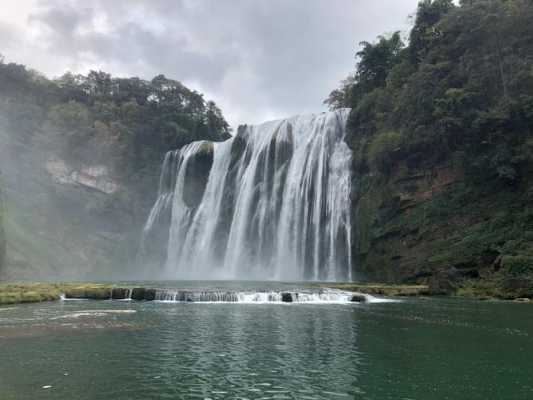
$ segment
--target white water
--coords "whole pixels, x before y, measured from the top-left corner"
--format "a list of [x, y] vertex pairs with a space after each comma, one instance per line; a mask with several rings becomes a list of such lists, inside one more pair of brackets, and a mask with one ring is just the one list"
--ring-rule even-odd
[[350, 203], [351, 183], [351, 152], [344, 141], [348, 109], [318, 115], [300, 116], [243, 128], [232, 138], [225, 142], [212, 144], [212, 160], [203, 194], [197, 203], [186, 200], [187, 192], [194, 183], [188, 176], [200, 154], [204, 154], [211, 144], [207, 142], [196, 142], [166, 156], [161, 177], [159, 195], [146, 224], [143, 236], [146, 242], [155, 229], [167, 224], [168, 233], [165, 237], [166, 257], [163, 270], [150, 271], [169, 279], [237, 279], [312, 281], [352, 280]]
[[[331, 289], [326, 289], [318, 291], [229, 291], [196, 291], [165, 289], [158, 289], [156, 294], [155, 301], [173, 303], [185, 302], [198, 303], [232, 303], [255, 304], [292, 304], [296, 303], [315, 304], [353, 304], [352, 299], [355, 293]], [[387, 302], [391, 299], [378, 298], [368, 295], [363, 295], [368, 303], [379, 302]], [[283, 295], [291, 297], [289, 302], [283, 300]]]

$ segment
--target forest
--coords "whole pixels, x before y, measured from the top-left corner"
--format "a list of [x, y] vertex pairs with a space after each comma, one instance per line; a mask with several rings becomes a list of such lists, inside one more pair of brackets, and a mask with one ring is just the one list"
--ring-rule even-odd
[[533, 3], [526, 0], [464, 0], [457, 3], [451, 0], [424, 0], [419, 3], [409, 35], [395, 33], [378, 37], [376, 41], [360, 43], [356, 56], [356, 70], [324, 101], [332, 109], [350, 107], [348, 144], [354, 152], [354, 169], [357, 179], [354, 197], [354, 212], [358, 220], [356, 249], [361, 276], [370, 279], [435, 283], [437, 291], [447, 292], [461, 290], [465, 293], [514, 297], [530, 295], [533, 272], [532, 234], [533, 228], [532, 190], [533, 144]]
[[214, 102], [205, 100], [201, 94], [189, 89], [179, 82], [160, 75], [148, 81], [137, 78], [116, 78], [102, 71], [92, 71], [85, 75], [67, 73], [59, 78], [50, 80], [41, 74], [22, 65], [6, 62], [0, 57], [0, 86], [2, 90], [0, 101], [0, 112], [6, 119], [7, 127], [28, 142], [36, 131], [45, 129], [60, 138], [65, 147], [63, 151], [73, 159], [79, 156], [78, 150], [93, 138], [100, 138], [113, 141], [112, 155], [118, 156], [117, 169], [126, 176], [139, 169], [148, 168], [159, 162], [166, 151], [182, 147], [195, 140], [223, 140], [228, 138], [230, 129], [220, 110]]

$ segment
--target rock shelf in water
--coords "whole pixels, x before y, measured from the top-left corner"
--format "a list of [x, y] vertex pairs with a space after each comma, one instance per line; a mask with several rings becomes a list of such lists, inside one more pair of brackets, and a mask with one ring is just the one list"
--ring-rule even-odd
[[[345, 302], [364, 302], [373, 296], [395, 297], [416, 296], [430, 296], [434, 295], [426, 285], [397, 285], [377, 283], [368, 284], [356, 283], [311, 283], [307, 285], [303, 284], [302, 292], [281, 291], [277, 292], [242, 292], [223, 290], [217, 291], [213, 290], [161, 289], [138, 287], [116, 287], [108, 284], [52, 283], [12, 283], [8, 284], [0, 284], [0, 306], [5, 305], [60, 300], [63, 295], [65, 299], [116, 300], [199, 302], [301, 302], [310, 301], [310, 293], [322, 293], [322, 302], [328, 302], [327, 293], [345, 293], [350, 298]], [[531, 302], [531, 299], [523, 297], [498, 296], [490, 292], [479, 292], [469, 291], [465, 288], [457, 292], [454, 296], [482, 299], [495, 299], [514, 300], [518, 302]], [[330, 298], [331, 303], [335, 301]]]
[[255, 291], [220, 289], [167, 289], [143, 287], [116, 287], [105, 284], [81, 284], [77, 283], [55, 284], [32, 283], [28, 284], [10, 284], [0, 285], [0, 305], [62, 300], [121, 300], [144, 301], [188, 302], [197, 302], [256, 303], [343, 303], [368, 301], [369, 297], [366, 294], [327, 288], [305, 288], [300, 289], [276, 291], [261, 290]]

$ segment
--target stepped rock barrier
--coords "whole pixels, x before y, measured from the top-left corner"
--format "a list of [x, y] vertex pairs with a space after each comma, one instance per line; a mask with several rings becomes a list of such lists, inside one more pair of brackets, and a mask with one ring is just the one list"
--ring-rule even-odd
[[397, 285], [357, 284], [310, 284], [297, 289], [289, 290], [237, 290], [209, 288], [194, 289], [188, 288], [181, 289], [175, 288], [154, 288], [138, 286], [117, 286], [109, 284], [51, 283], [14, 283], [12, 284], [0, 284], [0, 306], [13, 304], [76, 299], [81, 300], [108, 300], [176, 302], [191, 303], [195, 302], [212, 303], [319, 303], [328, 304], [372, 302], [378, 300], [374, 296], [396, 297], [430, 295], [427, 286], [418, 285], [414, 286]]
[[102, 300], [121, 300], [144, 301], [212, 303], [335, 303], [364, 302], [368, 301], [368, 295], [337, 290], [324, 289], [287, 291], [241, 291], [217, 289], [170, 289], [138, 287], [130, 288], [122, 287], [90, 286], [88, 287], [72, 287], [65, 290], [63, 296], [65, 300], [73, 299]]

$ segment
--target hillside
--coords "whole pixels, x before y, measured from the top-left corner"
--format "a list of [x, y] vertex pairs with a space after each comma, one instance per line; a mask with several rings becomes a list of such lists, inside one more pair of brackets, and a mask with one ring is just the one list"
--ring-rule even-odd
[[459, 6], [450, 0], [425, 0], [419, 3], [414, 24], [406, 44], [399, 33], [380, 37], [373, 43], [363, 42], [357, 56], [357, 69], [326, 101], [332, 108], [351, 107], [349, 145], [355, 153], [355, 190], [353, 197], [357, 244], [354, 253], [358, 260], [359, 279], [430, 283], [443, 292], [457, 289], [501, 291], [511, 296], [531, 296], [533, 265], [532, 151], [533, 147], [533, 3], [523, 0], [494, 1], [478, 0], [461, 1]]
[[115, 78], [106, 73], [93, 71], [86, 76], [67, 74], [58, 79], [51, 80], [21, 65], [0, 62], [0, 168], [3, 174], [5, 225], [7, 241], [7, 261], [1, 276], [13, 279], [67, 279], [129, 277], [139, 277], [143, 274], [134, 264], [142, 225], [154, 199], [162, 159], [166, 151], [200, 139], [221, 140], [229, 137], [229, 127], [215, 103], [203, 99], [202, 95], [185, 87], [180, 83], [160, 75], [149, 81], [136, 78]]

